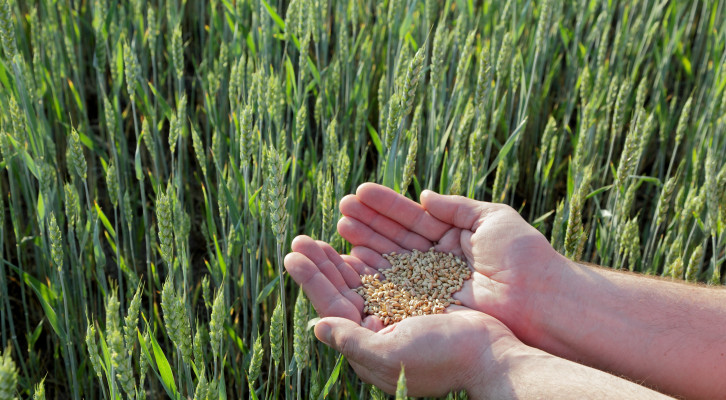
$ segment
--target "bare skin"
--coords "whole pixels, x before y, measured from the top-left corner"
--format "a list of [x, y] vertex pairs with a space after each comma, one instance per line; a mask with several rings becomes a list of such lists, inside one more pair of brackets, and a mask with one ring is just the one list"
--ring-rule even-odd
[[[420, 205], [380, 185], [363, 184], [355, 194], [342, 199], [338, 232], [354, 245], [350, 255], [340, 257], [329, 245], [303, 237], [296, 238], [285, 264], [292, 277], [301, 284], [322, 317], [342, 317], [324, 320], [316, 328], [317, 337], [344, 353], [362, 378], [389, 391], [394, 387], [400, 360], [405, 364], [410, 387], [423, 390], [411, 395], [434, 395], [465, 388], [474, 397], [531, 397], [570, 394], [574, 396], [656, 396], [655, 391], [555, 356], [573, 360], [641, 382], [665, 392], [697, 398], [716, 398], [726, 392], [723, 381], [726, 341], [720, 333], [726, 325], [726, 291], [660, 281], [577, 264], [559, 255], [539, 232], [532, 228], [510, 207], [424, 191]], [[358, 275], [389, 266], [380, 253], [425, 250], [431, 247], [465, 257], [475, 272], [460, 292], [453, 296], [464, 304], [442, 316], [411, 318], [384, 330], [377, 318], [362, 315], [362, 299], [350, 289], [361, 285]], [[440, 361], [439, 368], [458, 371], [449, 378], [430, 379], [426, 368], [432, 366], [432, 360]], [[466, 342], [463, 354], [456, 351]], [[438, 348], [442, 354], [428, 354]]]

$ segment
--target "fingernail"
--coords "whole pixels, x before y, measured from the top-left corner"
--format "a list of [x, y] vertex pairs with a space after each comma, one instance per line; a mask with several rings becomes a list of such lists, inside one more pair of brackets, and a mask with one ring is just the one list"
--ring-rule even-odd
[[332, 329], [329, 324], [324, 322], [319, 322], [316, 326], [315, 332], [319, 340], [320, 340], [327, 344], [330, 344], [332, 340]]

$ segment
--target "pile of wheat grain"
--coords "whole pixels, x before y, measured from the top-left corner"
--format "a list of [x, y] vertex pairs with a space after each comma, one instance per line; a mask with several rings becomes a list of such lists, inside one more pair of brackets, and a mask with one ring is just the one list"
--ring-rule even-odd
[[387, 326], [412, 316], [443, 313], [444, 309], [451, 304], [461, 305], [460, 300], [454, 300], [452, 295], [461, 289], [465, 280], [470, 279], [471, 273], [465, 261], [449, 253], [437, 252], [432, 247], [426, 252], [415, 250], [406, 254], [389, 253], [382, 256], [392, 264], [390, 268], [380, 270], [381, 274], [361, 276], [362, 286], [355, 290], [364, 298], [364, 313], [371, 315], [377, 315]]

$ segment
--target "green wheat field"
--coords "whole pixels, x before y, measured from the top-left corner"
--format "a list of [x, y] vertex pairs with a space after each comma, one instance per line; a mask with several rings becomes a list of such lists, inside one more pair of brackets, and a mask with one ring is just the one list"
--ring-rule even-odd
[[636, 272], [721, 286], [726, 247], [726, 1], [610, 0], [291, 0], [0, 0], [0, 399], [98, 399], [381, 398], [387, 395], [359, 380], [343, 357], [316, 341], [311, 330], [316, 313], [284, 270], [282, 260], [297, 233], [328, 241], [341, 253], [351, 248], [335, 231], [338, 201], [366, 180], [382, 183], [416, 200], [423, 189], [510, 204], [550, 239], [556, 249], [571, 258]]

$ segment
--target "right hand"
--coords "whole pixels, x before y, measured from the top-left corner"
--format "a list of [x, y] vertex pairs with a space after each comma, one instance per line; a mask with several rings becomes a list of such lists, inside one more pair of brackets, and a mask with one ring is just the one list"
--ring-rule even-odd
[[338, 223], [338, 232], [354, 246], [350, 254], [366, 264], [380, 269], [391, 266], [380, 254], [394, 252], [408, 252], [414, 249], [425, 251], [432, 247], [439, 251], [449, 252], [465, 258], [475, 273], [453, 297], [461, 301], [464, 306], [490, 315], [501, 321], [526, 343], [536, 344], [544, 333], [538, 329], [540, 319], [544, 315], [538, 307], [544, 299], [535, 297], [547, 291], [541, 289], [554, 280], [561, 278], [563, 264], [560, 256], [550, 245], [543, 235], [521, 218], [519, 214], [509, 206], [478, 201], [459, 196], [443, 196], [427, 190], [421, 194], [421, 205], [383, 186], [367, 183], [358, 187], [357, 193], [341, 199], [340, 210], [344, 216]]

